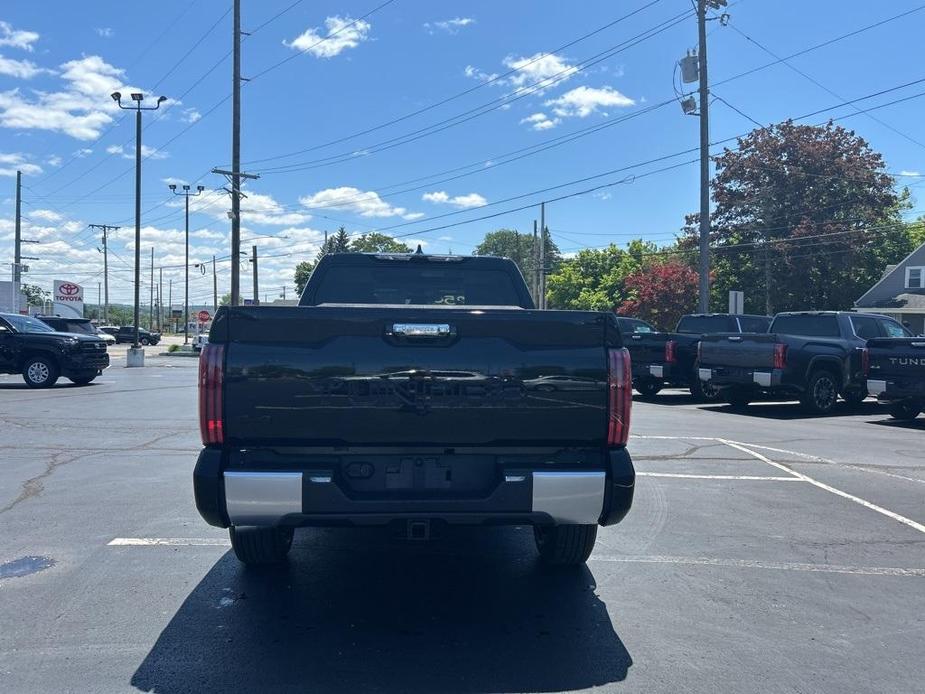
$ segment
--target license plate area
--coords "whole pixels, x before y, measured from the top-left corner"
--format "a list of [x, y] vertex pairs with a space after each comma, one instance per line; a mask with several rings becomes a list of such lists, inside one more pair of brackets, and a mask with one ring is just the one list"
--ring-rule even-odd
[[422, 454], [356, 456], [343, 457], [335, 476], [338, 485], [347, 496], [358, 499], [421, 498], [480, 498], [488, 495], [496, 488], [501, 478], [500, 468], [494, 456], [465, 456]]

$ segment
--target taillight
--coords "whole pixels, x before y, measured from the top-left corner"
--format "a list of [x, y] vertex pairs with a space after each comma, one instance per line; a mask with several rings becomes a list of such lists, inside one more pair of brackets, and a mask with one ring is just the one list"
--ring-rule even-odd
[[609, 350], [609, 371], [608, 375], [609, 395], [608, 446], [622, 446], [626, 444], [629, 436], [631, 409], [632, 403], [632, 379], [630, 354], [626, 348]]
[[201, 438], [204, 445], [217, 444], [223, 443], [223, 377], [224, 345], [209, 343], [203, 346], [200, 356], [199, 371], [199, 409]]
[[778, 343], [774, 345], [773, 368], [778, 369], [782, 369], [786, 367], [787, 349], [787, 344]]
[[862, 374], [866, 377], [870, 375], [870, 353], [868, 348], [864, 347], [859, 349], [860, 353], [861, 369]]
[[668, 340], [665, 344], [665, 359], [666, 363], [675, 363], [676, 359], [676, 342], [673, 340]]

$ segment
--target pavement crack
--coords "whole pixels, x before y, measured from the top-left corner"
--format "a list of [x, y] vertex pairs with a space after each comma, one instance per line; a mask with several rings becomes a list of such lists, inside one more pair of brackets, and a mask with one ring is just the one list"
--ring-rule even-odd
[[96, 453], [85, 453], [68, 458], [64, 458], [66, 453], [62, 452], [52, 456], [50, 460], [46, 463], [46, 467], [44, 471], [22, 483], [19, 495], [12, 501], [6, 505], [0, 508], [0, 514], [6, 513], [14, 508], [22, 502], [39, 495], [44, 489], [44, 481], [48, 478], [60, 467], [94, 454]]

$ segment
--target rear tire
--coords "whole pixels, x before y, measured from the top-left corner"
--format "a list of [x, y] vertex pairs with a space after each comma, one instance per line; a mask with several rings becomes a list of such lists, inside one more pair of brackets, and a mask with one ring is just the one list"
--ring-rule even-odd
[[734, 409], [739, 410], [743, 410], [747, 408], [751, 401], [752, 395], [748, 390], [733, 388], [726, 395], [727, 403]]
[[868, 393], [862, 389], [853, 389], [842, 393], [843, 400], [851, 407], [858, 407], [866, 400]]
[[95, 370], [94, 372], [83, 374], [76, 374], [68, 377], [69, 380], [76, 385], [82, 386], [87, 385], [93, 381], [99, 374]]
[[921, 411], [921, 406], [907, 402], [897, 402], [889, 404], [889, 413], [892, 418], [901, 421], [911, 421], [917, 418]]
[[647, 379], [634, 384], [634, 387], [639, 394], [643, 397], [651, 397], [657, 394], [663, 387], [661, 383], [655, 380]]
[[597, 525], [579, 525], [567, 524], [551, 526], [534, 526], [534, 537], [541, 561], [548, 566], [556, 566], [561, 567], [582, 565], [587, 561], [595, 545], [597, 530]]
[[822, 415], [830, 413], [836, 404], [839, 386], [836, 378], [830, 370], [819, 370], [813, 372], [810, 376], [806, 391], [802, 395], [801, 402], [805, 411], [811, 414]]
[[150, 339], [146, 337], [142, 337], [139, 341], [142, 346], [148, 346], [151, 344]]
[[291, 547], [294, 532], [292, 528], [276, 527], [249, 527], [237, 528], [233, 526], [228, 529], [234, 552], [239, 561], [249, 566], [257, 566], [281, 563], [285, 560]]
[[58, 380], [60, 373], [59, 367], [55, 361], [50, 358], [42, 356], [35, 356], [26, 359], [23, 365], [22, 372], [23, 378], [28, 387], [33, 388], [47, 388], [53, 386]]
[[696, 400], [702, 402], [715, 402], [719, 400], [721, 396], [721, 391], [710, 382], [702, 381], [697, 375], [691, 380], [690, 391], [692, 397]]

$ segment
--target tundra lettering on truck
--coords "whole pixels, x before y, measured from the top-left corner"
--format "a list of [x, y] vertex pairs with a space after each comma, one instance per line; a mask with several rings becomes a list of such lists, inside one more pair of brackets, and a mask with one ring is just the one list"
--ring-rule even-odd
[[892, 365], [897, 366], [925, 366], [925, 358], [903, 357], [890, 357], [889, 360]]

